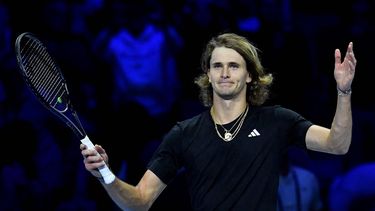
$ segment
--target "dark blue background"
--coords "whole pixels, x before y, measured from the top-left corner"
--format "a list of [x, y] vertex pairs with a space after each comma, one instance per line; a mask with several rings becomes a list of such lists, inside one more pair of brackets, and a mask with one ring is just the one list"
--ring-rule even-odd
[[[336, 105], [336, 86], [333, 75], [334, 63], [334, 49], [339, 48], [344, 54], [350, 41], [354, 41], [354, 51], [358, 61], [356, 75], [352, 86], [353, 136], [351, 148], [347, 155], [341, 156], [312, 152], [305, 154], [297, 150], [292, 152], [292, 162], [310, 170], [318, 177], [325, 209], [329, 209], [329, 188], [337, 178], [360, 165], [374, 164], [374, 142], [375, 121], [372, 54], [375, 44], [374, 33], [375, 29], [374, 18], [375, 1], [367, 0], [349, 1], [255, 0], [249, 1], [199, 0], [172, 1], [152, 0], [129, 1], [79, 0], [54, 1], [40, 0], [5, 0], [0, 3], [0, 123], [2, 151], [1, 168], [0, 210], [117, 210], [116, 205], [112, 202], [98, 182], [85, 170], [79, 148], [79, 141], [70, 130], [39, 104], [26, 87], [16, 65], [14, 46], [15, 38], [22, 32], [31, 31], [44, 40], [59, 63], [67, 80], [73, 103], [91, 140], [103, 146], [109, 154], [111, 167], [118, 176], [135, 185], [143, 174], [147, 162], [163, 136], [176, 122], [196, 114], [202, 110], [198, 97], [198, 90], [192, 81], [200, 72], [199, 65], [201, 53], [206, 42], [213, 36], [223, 32], [235, 32], [245, 36], [261, 50], [260, 55], [266, 70], [274, 74], [275, 79], [269, 104], [280, 104], [296, 111], [315, 123], [330, 128]], [[138, 94], [152, 93], [170, 102], [162, 113], [149, 110], [133, 100], [132, 92], [121, 92], [116, 86], [116, 66], [107, 51], [111, 38], [124, 29], [139, 37], [144, 27], [151, 24], [162, 33], [167, 44], [163, 51], [154, 52], [165, 62], [166, 56], [173, 61], [172, 72], [176, 77], [160, 77], [153, 86], [136, 88]], [[183, 177], [177, 177], [155, 203], [152, 210], [188, 210], [188, 200], [185, 190]], [[372, 166], [365, 176], [358, 176], [363, 184], [373, 184], [374, 171]], [[374, 199], [375, 185], [364, 193], [367, 199]], [[147, 64], [147, 57], [139, 58], [142, 64]], [[150, 64], [161, 71], [166, 68]], [[350, 183], [359, 179], [349, 179], [345, 182]], [[136, 69], [128, 71], [131, 77]], [[159, 83], [161, 92], [156, 91]], [[175, 83], [169, 87], [165, 83]]]

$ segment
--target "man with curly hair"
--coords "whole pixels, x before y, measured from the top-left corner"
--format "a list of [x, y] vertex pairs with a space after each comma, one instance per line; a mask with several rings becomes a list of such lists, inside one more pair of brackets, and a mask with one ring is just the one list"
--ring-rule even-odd
[[[200, 96], [207, 110], [189, 119], [177, 123], [165, 136], [148, 165], [145, 173], [138, 184], [134, 186], [117, 178], [110, 184], [101, 183], [115, 203], [123, 209], [136, 210], [148, 210], [161, 193], [181, 169], [185, 170], [187, 184], [193, 210], [276, 210], [279, 173], [282, 155], [291, 144], [305, 149], [335, 154], [345, 154], [348, 150], [351, 142], [352, 126], [351, 101], [351, 86], [355, 71], [356, 61], [353, 51], [353, 42], [349, 43], [346, 54], [342, 61], [340, 49], [336, 49], [334, 75], [337, 85], [338, 94], [336, 112], [330, 129], [314, 124], [292, 110], [278, 106], [263, 106], [269, 95], [269, 88], [273, 81], [273, 74], [266, 73], [258, 56], [258, 49], [244, 37], [233, 33], [225, 33], [212, 38], [208, 43], [201, 59], [202, 74], [196, 78], [195, 82], [200, 88]], [[81, 148], [86, 169], [96, 176], [100, 177], [96, 169], [108, 161], [108, 157], [101, 145], [94, 147], [99, 154], [82, 144]]]

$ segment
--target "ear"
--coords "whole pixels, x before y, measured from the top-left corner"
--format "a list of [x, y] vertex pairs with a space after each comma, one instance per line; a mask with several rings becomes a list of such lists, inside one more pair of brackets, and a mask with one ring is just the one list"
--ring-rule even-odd
[[206, 74], [208, 78], [209, 83], [211, 83], [211, 78], [209, 72], [209, 68]]
[[246, 82], [249, 83], [252, 81], [252, 78], [249, 72], [247, 75]]

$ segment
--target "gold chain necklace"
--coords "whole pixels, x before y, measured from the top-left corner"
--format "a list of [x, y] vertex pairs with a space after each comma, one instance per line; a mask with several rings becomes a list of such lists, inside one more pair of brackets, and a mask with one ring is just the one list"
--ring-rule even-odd
[[[243, 122], [244, 117], [243, 119], [245, 112], [246, 114], [247, 107], [240, 115], [237, 119], [236, 121], [228, 131], [226, 128], [222, 125], [224, 124], [219, 124], [224, 131], [225, 131], [224, 135], [224, 139], [228, 141], [232, 140], [234, 138], [233, 135], [237, 133], [234, 133], [239, 129], [240, 125], [240, 123], [236, 128], [236, 129], [232, 134], [231, 132], [234, 127], [235, 126], [236, 126], [239, 121], [241, 124], [241, 120]], [[241, 125], [242, 127], [242, 124]]]
[[[223, 140], [227, 142], [233, 140], [238, 133], [242, 126], [245, 118], [247, 115], [249, 106], [247, 104], [246, 108], [237, 119], [235, 123], [233, 125], [229, 130], [225, 128], [222, 124], [218, 124], [225, 130], [224, 137], [223, 137], [219, 131], [215, 122], [215, 113], [213, 109], [212, 110], [214, 121], [215, 129], [219, 137]], [[231, 131], [237, 123], [239, 123], [233, 132], [232, 134]]]

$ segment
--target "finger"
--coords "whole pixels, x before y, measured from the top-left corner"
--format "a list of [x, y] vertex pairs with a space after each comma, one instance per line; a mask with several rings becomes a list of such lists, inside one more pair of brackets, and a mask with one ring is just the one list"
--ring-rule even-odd
[[85, 149], [81, 151], [81, 153], [84, 157], [85, 158], [86, 158], [90, 156], [96, 156], [97, 154], [97, 152], [95, 150], [91, 149]]
[[345, 58], [345, 60], [347, 60], [351, 69], [354, 69], [356, 65], [357, 61], [355, 57], [353, 52], [350, 52]]
[[351, 68], [354, 69], [356, 65], [356, 61], [357, 62], [355, 58], [354, 57], [350, 57], [348, 60]]
[[341, 64], [341, 53], [339, 49], [336, 49], [335, 52], [335, 65], [337, 65]]
[[355, 63], [354, 63], [351, 61], [349, 61], [350, 71], [353, 72], [355, 71]]
[[348, 55], [350, 55], [349, 59], [351, 60], [354, 65], [355, 63], [356, 65], [357, 61], [355, 57], [354, 52], [350, 52], [350, 54]]
[[353, 52], [353, 42], [350, 42], [348, 46], [348, 50], [349, 52]]
[[90, 155], [86, 157], [85, 158], [85, 162], [88, 163], [99, 163], [103, 161], [104, 161], [102, 157], [99, 155]]
[[86, 149], [85, 149], [81, 151], [82, 156], [85, 158], [88, 156], [87, 151]]
[[98, 163], [89, 163], [85, 162], [84, 164], [85, 164], [86, 169], [91, 170], [96, 170], [101, 167], [103, 166], [104, 162]]
[[87, 149], [87, 146], [84, 144], [80, 144], [80, 149], [83, 150]]
[[95, 149], [99, 154], [103, 154], [106, 153], [104, 147], [103, 149], [101, 145], [95, 145]]

